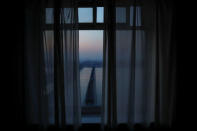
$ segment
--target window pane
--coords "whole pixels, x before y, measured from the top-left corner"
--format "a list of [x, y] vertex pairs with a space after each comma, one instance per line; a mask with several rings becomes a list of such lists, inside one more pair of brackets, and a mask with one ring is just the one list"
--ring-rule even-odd
[[45, 16], [46, 20], [46, 22], [45, 20], [46, 24], [53, 24], [54, 23], [53, 12], [53, 8], [46, 8], [45, 12], [46, 10], [46, 18]]
[[117, 7], [116, 10], [116, 23], [126, 23], [126, 8], [124, 7]]
[[82, 119], [82, 123], [97, 123], [101, 122], [101, 112], [102, 82], [102, 76], [103, 46], [103, 30], [80, 30], [79, 33], [79, 60], [80, 64], [79, 68], [80, 72], [80, 85], [81, 93]]
[[97, 7], [97, 23], [103, 23], [104, 21], [104, 7]]
[[78, 8], [78, 15], [79, 23], [92, 23], [93, 21], [93, 8]]

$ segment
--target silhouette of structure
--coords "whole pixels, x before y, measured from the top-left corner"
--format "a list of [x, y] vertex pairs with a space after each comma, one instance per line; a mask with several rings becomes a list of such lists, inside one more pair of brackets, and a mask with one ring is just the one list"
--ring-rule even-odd
[[88, 85], [87, 92], [86, 90], [85, 103], [86, 105], [82, 107], [82, 114], [85, 115], [92, 115], [92, 114], [96, 115], [100, 115], [101, 111], [101, 107], [96, 104], [97, 97], [96, 86], [96, 79], [95, 66], [93, 66], [92, 69], [89, 82]]
[[94, 105], [96, 102], [96, 84], [95, 71], [95, 67], [93, 67], [90, 78], [87, 91], [86, 94], [86, 96], [85, 101], [87, 105]]

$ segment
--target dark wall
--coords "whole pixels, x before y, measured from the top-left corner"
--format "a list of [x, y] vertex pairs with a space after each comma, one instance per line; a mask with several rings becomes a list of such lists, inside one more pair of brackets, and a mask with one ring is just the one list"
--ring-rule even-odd
[[9, 105], [10, 109], [11, 110], [8, 110], [10, 115], [9, 119], [10, 127], [17, 127], [24, 126], [25, 122], [25, 117], [24, 98], [24, 75], [23, 77], [24, 71], [24, 64], [23, 66], [24, 61], [23, 56], [24, 58], [24, 28], [25, 20], [24, 22], [25, 16], [24, 7], [25, 5], [23, 0], [19, 0], [21, 2], [17, 1], [10, 2], [11, 6], [9, 6], [9, 8], [7, 16], [9, 16], [8, 20], [9, 22], [7, 23], [11, 29], [8, 32], [10, 43], [8, 46], [8, 49], [12, 48], [11, 49], [10, 53], [12, 58], [12, 62], [11, 67], [13, 69], [11, 79], [12, 77], [13, 81], [9, 83], [11, 88], [8, 89], [9, 93], [11, 91], [12, 93], [10, 94], [12, 99], [12, 104]]

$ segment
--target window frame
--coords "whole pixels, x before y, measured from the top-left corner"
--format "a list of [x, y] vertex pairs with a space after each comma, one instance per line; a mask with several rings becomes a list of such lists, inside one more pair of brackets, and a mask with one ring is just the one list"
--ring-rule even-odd
[[[73, 6], [65, 6], [60, 8], [73, 8], [75, 13], [74, 16], [77, 21], [76, 23], [68, 24], [69, 23], [64, 23], [64, 25], [60, 24], [60, 29], [65, 29], [65, 30], [69, 29], [76, 30], [103, 30], [103, 33], [105, 32], [107, 24], [105, 17], [106, 8], [105, 7], [103, 3], [103, 1], [99, 2], [101, 3], [96, 2], [92, 3], [82, 2], [80, 4], [80, 1], [77, 5]], [[139, 26], [136, 26], [130, 25], [130, 7], [134, 4], [127, 1], [126, 2], [120, 1], [120, 3], [116, 3], [115, 7], [122, 7], [126, 8], [126, 23], [115, 23], [116, 29], [117, 30], [144, 30], [144, 26], [143, 25]], [[91, 23], [79, 23], [78, 20], [78, 8], [93, 8], [93, 22]], [[103, 23], [97, 22], [97, 7], [104, 7]], [[54, 30], [54, 25], [53, 23], [49, 24], [46, 23], [46, 18], [45, 14], [46, 9], [45, 7], [44, 9], [44, 31], [49, 30]], [[104, 34], [103, 35], [103, 48], [105, 44], [105, 41]], [[138, 6], [142, 6], [139, 4], [137, 4], [136, 7]], [[55, 9], [52, 7], [47, 7], [47, 8], [51, 8]], [[84, 123], [82, 124], [86, 124], [88, 123]]]
[[[105, 19], [106, 9], [104, 5], [104, 4], [103, 0], [97, 0], [94, 2], [78, 1], [78, 3], [74, 6], [64, 6], [61, 8], [74, 8], [75, 13], [74, 15], [75, 19], [77, 22], [73, 24], [70, 24], [64, 23], [64, 25], [61, 25], [60, 23], [60, 28], [63, 29], [83, 30], [105, 30], [107, 25], [107, 23]], [[135, 25], [137, 26], [130, 25], [130, 7], [135, 5], [133, 4], [135, 3], [128, 1], [117, 1], [115, 5], [117, 7], [122, 7], [126, 8], [126, 23], [115, 23], [117, 31], [118, 30], [144, 30], [144, 26], [143, 25], [139, 26]], [[78, 8], [93, 8], [93, 22], [91, 23], [79, 23], [78, 20]], [[98, 23], [96, 22], [97, 18], [97, 7], [104, 7], [103, 23], [99, 22]], [[53, 24], [46, 24], [45, 22], [44, 30], [53, 30]], [[140, 6], [142, 7], [143, 5], [141, 3], [137, 3], [135, 6], [137, 7]], [[54, 8], [50, 6], [45, 8], [46, 11], [46, 8]], [[44, 17], [44, 22], [46, 19], [46, 17]]]

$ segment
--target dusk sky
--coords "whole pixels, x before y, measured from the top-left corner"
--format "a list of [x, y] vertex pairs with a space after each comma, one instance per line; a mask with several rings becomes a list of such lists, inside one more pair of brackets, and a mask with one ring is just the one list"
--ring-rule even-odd
[[103, 52], [103, 30], [80, 30], [79, 33], [79, 55], [80, 61], [89, 60], [102, 60]]
[[[79, 30], [79, 55], [80, 61], [92, 60], [94, 61], [98, 60], [102, 60], [103, 54], [103, 30]], [[93, 21], [93, 8], [78, 8], [78, 15], [79, 23], [92, 23]], [[46, 42], [48, 43], [47, 50], [53, 49], [53, 42], [52, 44], [53, 38], [53, 31], [47, 31], [45, 32], [46, 34], [47, 40]], [[104, 9], [103, 7], [97, 7], [97, 17], [96, 21], [99, 23], [102, 23], [103, 21]], [[53, 12], [53, 8], [47, 8], [46, 11], [46, 23], [53, 23], [53, 18], [52, 14]], [[65, 7], [65, 11], [69, 12], [67, 11]]]
[[[89, 60], [102, 60], [103, 54], [103, 30], [80, 30], [79, 33], [79, 55], [80, 61]], [[93, 12], [92, 8], [79, 8], [78, 12], [79, 14], [79, 22], [92, 22], [93, 19], [92, 14], [93, 16], [92, 10]], [[103, 22], [103, 7], [98, 7], [97, 10], [97, 22]]]

